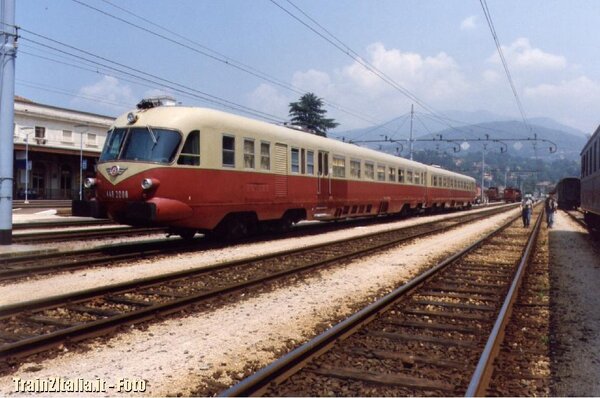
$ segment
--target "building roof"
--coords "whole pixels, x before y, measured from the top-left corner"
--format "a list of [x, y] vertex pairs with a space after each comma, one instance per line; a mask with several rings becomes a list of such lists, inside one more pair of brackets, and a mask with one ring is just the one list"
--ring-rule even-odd
[[90, 116], [103, 118], [115, 120], [115, 116], [110, 116], [94, 113], [81, 111], [77, 110], [39, 103], [31, 100], [27, 98], [15, 95], [14, 100], [15, 98], [15, 103], [20, 103], [30, 105], [34, 105], [50, 109], [69, 112]]

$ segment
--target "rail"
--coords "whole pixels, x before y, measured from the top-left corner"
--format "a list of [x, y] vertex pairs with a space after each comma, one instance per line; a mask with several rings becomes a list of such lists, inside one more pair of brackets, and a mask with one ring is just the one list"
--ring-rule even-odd
[[535, 224], [534, 229], [529, 239], [525, 248], [514, 279], [511, 285], [508, 293], [504, 301], [497, 319], [491, 332], [467, 390], [465, 396], [469, 397], [480, 396], [485, 396], [489, 381], [492, 374], [494, 361], [499, 351], [506, 327], [509, 321], [513, 306], [517, 298], [519, 288], [542, 223], [544, 211], [542, 211]]
[[[384, 312], [397, 301], [412, 292], [460, 258], [478, 248], [482, 243], [500, 233], [521, 217], [517, 215], [495, 231], [485, 236], [466, 248], [442, 261], [434, 267], [403, 285], [387, 295], [357, 312], [338, 324], [270, 364], [226, 390], [220, 393], [221, 396], [248, 396], [259, 395], [272, 385], [276, 385], [300, 368], [307, 362], [320, 355], [326, 351], [337, 342], [345, 339], [364, 324], [374, 319], [380, 314]], [[539, 229], [541, 215], [536, 224]], [[347, 372], [346, 376], [354, 377]], [[527, 248], [527, 255], [531, 250]]]
[[[353, 258], [428, 234], [444, 231], [462, 225], [466, 220], [489, 215], [488, 213], [464, 216], [459, 219], [431, 222], [412, 227], [405, 227], [395, 231], [364, 235], [358, 238], [348, 239], [246, 259], [130, 281], [49, 298], [0, 307], [0, 319], [5, 320], [0, 338], [11, 337], [11, 323], [19, 328], [31, 321], [63, 326], [55, 331], [23, 339], [16, 336], [14, 342], [0, 346], [0, 358], [20, 356], [50, 348], [65, 340], [76, 341], [91, 335], [95, 336], [111, 331], [118, 325], [141, 322], [155, 317], [159, 314], [167, 314], [178, 311], [187, 306], [201, 301], [255, 286], [262, 286], [265, 282], [279, 279], [305, 271], [328, 265], [334, 265], [342, 259]], [[40, 314], [44, 311], [52, 311], [60, 308], [77, 312], [103, 314], [103, 318], [80, 324], [72, 319], [50, 319], [45, 315], [32, 318], [32, 312]], [[109, 307], [105, 309], [92, 308], [100, 297], [111, 303], [125, 303], [132, 306], [133, 310], [117, 313]], [[132, 299], [129, 293], [152, 298], [142, 302], [138, 299]], [[301, 251], [305, 253], [304, 264], [299, 261]], [[254, 264], [260, 260], [271, 262], [261, 265]], [[324, 251], [315, 257], [319, 245]], [[230, 276], [221, 274], [225, 269]], [[364, 247], [358, 248], [360, 239]], [[203, 287], [193, 288], [198, 283]], [[343, 248], [347, 252], [337, 252]]]

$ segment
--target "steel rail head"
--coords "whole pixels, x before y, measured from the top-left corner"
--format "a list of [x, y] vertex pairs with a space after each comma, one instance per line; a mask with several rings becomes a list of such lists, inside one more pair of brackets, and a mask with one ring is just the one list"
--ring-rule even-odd
[[465, 394], [466, 397], [485, 396], [487, 387], [493, 368], [493, 364], [498, 348], [502, 341], [502, 337], [510, 316], [513, 303], [517, 296], [519, 287], [541, 227], [544, 211], [542, 210], [539, 215], [522, 255], [514, 278], [486, 344], [472, 377], [469, 385]]

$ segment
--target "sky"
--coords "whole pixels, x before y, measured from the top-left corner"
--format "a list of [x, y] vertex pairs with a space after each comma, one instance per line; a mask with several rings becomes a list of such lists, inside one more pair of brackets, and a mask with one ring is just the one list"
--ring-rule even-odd
[[[115, 116], [135, 107], [141, 98], [168, 93], [184, 105], [205, 106], [275, 122], [288, 121], [288, 104], [310, 91], [324, 100], [328, 115], [340, 123], [337, 131], [373, 126], [407, 113], [414, 102], [416, 112], [486, 111], [523, 120], [501, 62], [479, 0], [434, 1], [422, 0], [114, 0], [16, 0], [16, 21], [20, 35], [16, 67], [16, 94], [44, 104]], [[591, 134], [600, 122], [600, 59], [598, 51], [600, 0], [487, 0], [487, 5], [526, 118], [548, 117]], [[377, 73], [367, 70], [361, 63], [371, 65]]]

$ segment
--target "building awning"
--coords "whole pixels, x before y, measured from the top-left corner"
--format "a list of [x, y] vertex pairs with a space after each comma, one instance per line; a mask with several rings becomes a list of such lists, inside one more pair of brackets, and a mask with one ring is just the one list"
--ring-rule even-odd
[[[28, 151], [31, 152], [46, 153], [67, 155], [74, 156], [80, 156], [80, 150], [76, 148], [72, 149], [68, 149], [48, 147], [43, 147], [35, 145], [29, 145]], [[89, 157], [100, 158], [100, 152], [84, 150], [82, 150], [83, 156]], [[26, 144], [20, 144], [14, 143], [14, 150], [19, 150], [26, 151]]]

